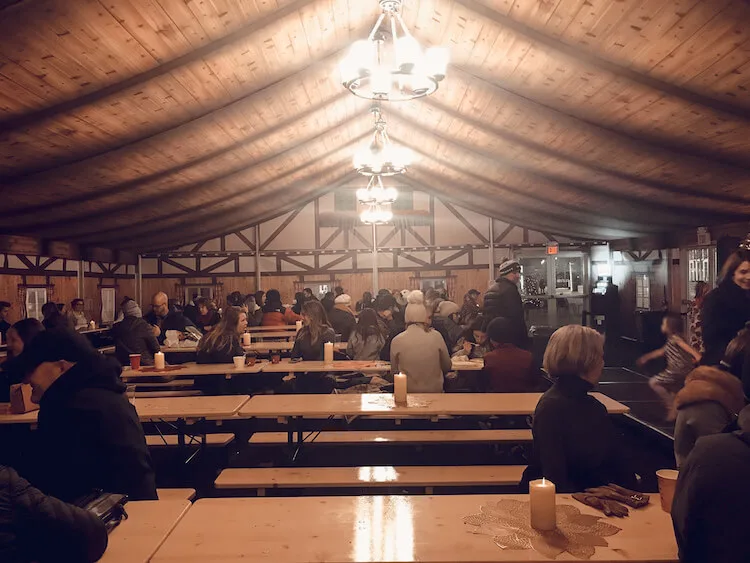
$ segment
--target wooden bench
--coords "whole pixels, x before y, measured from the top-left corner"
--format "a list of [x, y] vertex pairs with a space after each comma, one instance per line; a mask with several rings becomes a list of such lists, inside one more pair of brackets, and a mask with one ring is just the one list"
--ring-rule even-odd
[[489, 466], [393, 466], [286, 468], [231, 468], [222, 470], [215, 482], [215, 488], [225, 490], [256, 489], [258, 496], [264, 496], [266, 488], [340, 488], [425, 487], [426, 493], [431, 495], [435, 486], [455, 487], [516, 485], [520, 482], [525, 466], [495, 465]]
[[[530, 429], [495, 429], [491, 430], [453, 430], [381, 431], [323, 431], [316, 436], [316, 432], [305, 433], [306, 444], [342, 445], [373, 444], [384, 443], [413, 445], [417, 444], [442, 443], [458, 444], [463, 443], [527, 442], [532, 441], [532, 433]], [[288, 434], [284, 432], [256, 432], [249, 438], [249, 443], [253, 445], [282, 445], [288, 442]]]
[[196, 493], [195, 489], [189, 488], [158, 488], [157, 493], [160, 500], [185, 500], [192, 501], [196, 497]]
[[[169, 447], [178, 445], [178, 437], [175, 435], [147, 435], [146, 440], [147, 446], [152, 447]], [[206, 446], [218, 446], [222, 447], [228, 445], [236, 436], [230, 433], [219, 433], [215, 434], [206, 434]], [[189, 437], [186, 437], [186, 445], [198, 445], [198, 440], [191, 442]]]

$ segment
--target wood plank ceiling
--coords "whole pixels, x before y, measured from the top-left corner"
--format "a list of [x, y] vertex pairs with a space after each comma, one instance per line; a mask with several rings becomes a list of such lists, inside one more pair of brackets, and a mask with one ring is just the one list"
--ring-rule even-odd
[[[347, 93], [338, 81], [337, 64], [353, 41], [365, 37], [379, 13], [375, 0], [0, 0], [0, 191], [3, 211], [2, 232], [142, 251], [167, 248], [230, 232], [276, 215], [352, 179], [350, 157], [372, 130], [368, 103]], [[475, 210], [531, 228], [581, 238], [620, 238], [750, 218], [750, 6], [745, 0], [405, 0], [405, 22], [422, 45], [447, 45], [452, 53], [448, 76], [436, 94], [419, 101], [385, 104], [391, 139], [413, 149], [418, 157], [404, 181]]]

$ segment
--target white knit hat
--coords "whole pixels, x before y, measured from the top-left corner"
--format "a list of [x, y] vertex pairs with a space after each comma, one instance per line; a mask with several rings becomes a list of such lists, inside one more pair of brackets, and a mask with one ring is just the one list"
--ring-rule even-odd
[[424, 305], [424, 296], [421, 290], [415, 290], [410, 293], [407, 298], [407, 305], [405, 313], [405, 324], [421, 323], [428, 324], [429, 316], [426, 308]]
[[335, 304], [337, 304], [350, 305], [352, 300], [350, 295], [344, 293], [340, 295], [335, 298]]

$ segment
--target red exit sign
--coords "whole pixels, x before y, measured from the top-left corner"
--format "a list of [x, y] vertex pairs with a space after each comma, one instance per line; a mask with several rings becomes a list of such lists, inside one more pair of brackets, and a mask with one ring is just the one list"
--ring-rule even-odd
[[550, 244], [546, 246], [547, 255], [557, 255], [559, 251], [559, 245], [557, 244]]

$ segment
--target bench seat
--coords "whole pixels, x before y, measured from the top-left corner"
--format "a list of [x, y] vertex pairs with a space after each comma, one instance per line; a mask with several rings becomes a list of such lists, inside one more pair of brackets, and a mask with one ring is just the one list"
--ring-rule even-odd
[[[152, 447], [161, 447], [178, 446], [178, 440], [176, 435], [147, 435], [146, 440], [147, 446]], [[215, 434], [206, 434], [206, 446], [227, 446], [235, 437], [235, 435], [231, 433], [219, 433]], [[186, 437], [186, 445], [198, 445], [197, 441], [191, 442], [189, 437]]]
[[[306, 444], [347, 445], [382, 443], [411, 445], [416, 444], [439, 443], [484, 443], [507, 442], [532, 442], [532, 433], [530, 429], [492, 429], [490, 430], [445, 430], [363, 431], [322, 431], [315, 437], [316, 432], [308, 432], [304, 434]], [[282, 445], [287, 443], [289, 435], [285, 432], [256, 432], [249, 439], [250, 445]]]

